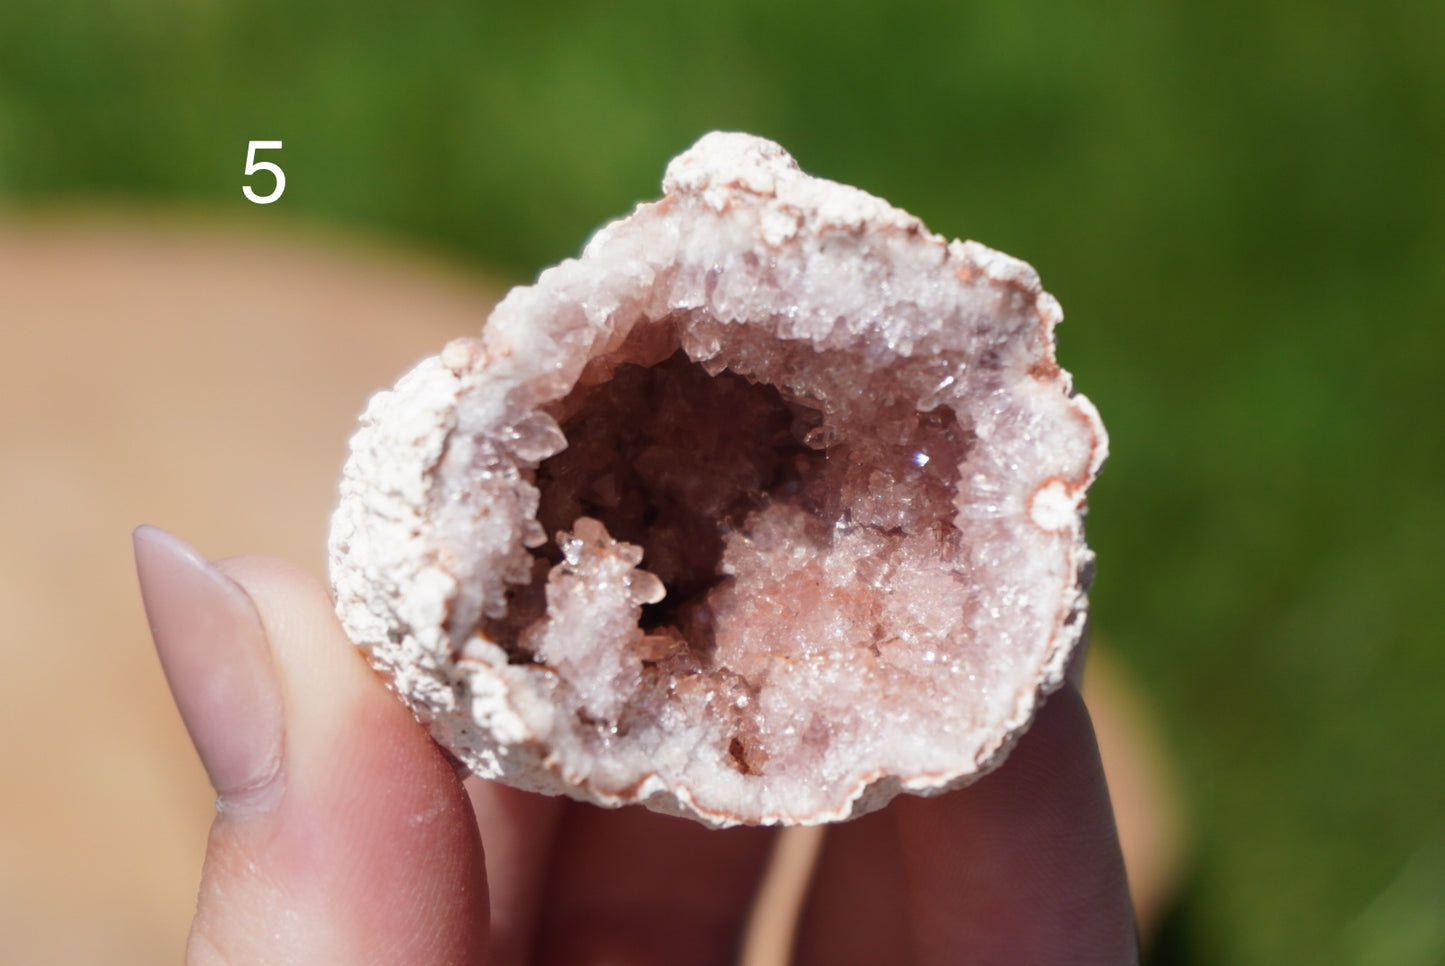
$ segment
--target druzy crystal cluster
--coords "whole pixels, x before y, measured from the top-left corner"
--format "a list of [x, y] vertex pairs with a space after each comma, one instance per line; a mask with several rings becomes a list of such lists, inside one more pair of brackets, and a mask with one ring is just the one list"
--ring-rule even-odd
[[1107, 451], [1099, 416], [1054, 361], [1053, 331], [1062, 314], [1029, 265], [973, 242], [948, 242], [877, 197], [803, 173], [778, 145], [749, 135], [711, 133], [670, 164], [662, 198], [599, 230], [583, 252], [507, 295], [476, 338], [457, 340], [372, 400], [352, 445], [331, 540], [332, 575], [343, 625], [445, 746], [479, 775], [609, 805], [637, 802], [716, 825], [833, 822], [879, 806], [900, 791], [931, 793], [965, 783], [997, 765], [1052, 688], [1082, 635], [1092, 557], [1081, 534], [1084, 497]]

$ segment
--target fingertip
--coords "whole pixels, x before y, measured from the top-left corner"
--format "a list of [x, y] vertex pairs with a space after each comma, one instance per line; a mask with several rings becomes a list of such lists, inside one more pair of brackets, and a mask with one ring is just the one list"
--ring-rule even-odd
[[1137, 960], [1137, 943], [1124, 866], [1107, 787], [1088, 711], [1075, 687], [1068, 682], [1045, 702], [1032, 726], [1001, 768], [968, 788], [935, 799], [898, 799], [895, 818], [913, 905], [913, 923], [931, 962], [950, 962], [965, 953], [981, 963], [1030, 963], [1123, 964]]
[[964, 789], [930, 798], [901, 796], [883, 810], [832, 830], [822, 857], [817, 882], [803, 919], [798, 957], [801, 963], [858, 964], [879, 961], [890, 951], [921, 966], [962, 962], [1024, 966], [1060, 963], [1119, 966], [1137, 961], [1137, 945], [1122, 858], [1107, 789], [1087, 709], [1072, 684], [1067, 683], [1045, 702], [1032, 726], [999, 769]]
[[215, 565], [254, 600], [275, 662], [283, 695], [284, 727], [280, 800], [262, 809], [222, 809], [213, 827], [189, 957], [191, 962], [357, 962], [384, 959], [389, 963], [482, 962], [486, 943], [488, 896], [482, 848], [468, 798], [458, 775], [421, 725], [384, 686], [340, 628], [325, 588], [309, 573], [289, 562], [265, 557], [237, 557]]
[[564, 799], [536, 794], [471, 776], [464, 780], [480, 832], [486, 844], [487, 874], [490, 899], [491, 932], [489, 953], [491, 966], [522, 966], [533, 961], [532, 949], [558, 825], [568, 802]]
[[255, 603], [279, 661], [288, 660], [309, 673], [331, 672], [362, 663], [359, 653], [349, 643], [335, 616], [334, 607], [328, 590], [314, 574], [292, 561], [263, 555], [241, 555], [215, 561], [215, 568], [237, 583]]
[[549, 966], [583, 961], [628, 963], [637, 966], [672, 966], [677, 963], [725, 965], [736, 961], [747, 916], [777, 830], [766, 828], [709, 829], [687, 819], [661, 815], [635, 806], [611, 810], [569, 801], [557, 833], [549, 879], [540, 914], [535, 961]]
[[133, 531], [133, 549], [141, 594], [159, 662], [189, 735], [220, 802], [274, 798], [282, 749], [283, 704], [270, 646], [256, 606], [243, 589], [190, 545], [158, 527], [142, 526]]

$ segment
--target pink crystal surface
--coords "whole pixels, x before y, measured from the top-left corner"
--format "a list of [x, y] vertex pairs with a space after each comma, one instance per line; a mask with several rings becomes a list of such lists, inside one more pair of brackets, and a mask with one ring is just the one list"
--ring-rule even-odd
[[1082, 537], [1083, 498], [1107, 451], [1099, 416], [1054, 361], [1053, 329], [1062, 314], [1028, 265], [973, 242], [948, 242], [866, 192], [805, 175], [779, 146], [744, 134], [710, 134], [669, 166], [663, 198], [600, 230], [583, 253], [502, 300], [478, 339], [459, 340], [372, 401], [352, 448], [332, 535], [332, 569], [342, 623], [443, 743], [480, 775], [610, 805], [638, 802], [713, 824], [822, 822], [852, 817], [904, 791], [932, 793], [968, 782], [996, 766], [1053, 687], [1082, 634], [1092, 556]]

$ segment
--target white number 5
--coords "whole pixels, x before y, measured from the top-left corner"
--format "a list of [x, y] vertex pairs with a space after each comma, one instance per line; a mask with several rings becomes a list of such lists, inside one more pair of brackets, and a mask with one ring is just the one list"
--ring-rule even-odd
[[257, 195], [249, 185], [243, 185], [243, 193], [248, 200], [256, 204], [269, 204], [279, 199], [285, 190], [286, 180], [284, 172], [277, 164], [266, 161], [255, 161], [256, 150], [282, 149], [283, 141], [253, 140], [249, 142], [245, 171], [248, 176], [260, 171], [268, 171], [275, 177], [275, 188], [267, 195]]

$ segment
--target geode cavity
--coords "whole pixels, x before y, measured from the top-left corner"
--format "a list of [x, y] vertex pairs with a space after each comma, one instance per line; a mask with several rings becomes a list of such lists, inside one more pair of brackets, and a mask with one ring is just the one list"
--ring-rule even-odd
[[1107, 451], [1099, 416], [1055, 362], [1052, 331], [1062, 314], [1028, 265], [973, 242], [946, 242], [913, 217], [861, 191], [805, 175], [777, 144], [746, 135], [711, 133], [668, 166], [663, 198], [600, 230], [582, 254], [507, 295], [476, 339], [459, 339], [372, 400], [352, 445], [330, 543], [332, 575], [343, 625], [441, 742], [480, 776], [609, 805], [637, 802], [716, 825], [832, 822], [881, 805], [899, 791], [930, 793], [966, 783], [996, 766], [1054, 686], [1082, 633], [1092, 555], [1082, 539], [1083, 498]]

